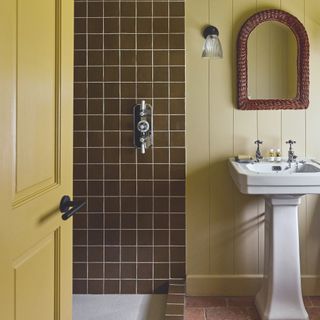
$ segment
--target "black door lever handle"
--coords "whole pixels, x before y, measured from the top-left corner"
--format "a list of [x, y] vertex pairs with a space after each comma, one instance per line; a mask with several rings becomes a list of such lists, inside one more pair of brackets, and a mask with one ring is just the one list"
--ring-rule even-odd
[[83, 207], [85, 206], [86, 202], [79, 202], [71, 201], [70, 197], [66, 195], [64, 195], [61, 199], [59, 208], [61, 213], [63, 213], [62, 218], [64, 220], [66, 220], [72, 216], [77, 212]]

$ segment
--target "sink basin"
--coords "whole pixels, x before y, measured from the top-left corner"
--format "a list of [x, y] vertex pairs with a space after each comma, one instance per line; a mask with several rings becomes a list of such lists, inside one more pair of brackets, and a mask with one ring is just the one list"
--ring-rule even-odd
[[302, 166], [297, 168], [296, 172], [299, 173], [311, 173], [320, 172], [320, 168], [319, 167], [312, 164], [303, 164]]
[[320, 194], [320, 163], [314, 160], [307, 160], [289, 167], [288, 162], [269, 162], [265, 161], [246, 163], [239, 163], [233, 159], [229, 159], [229, 169], [233, 180], [241, 193], [265, 195], [265, 256], [264, 279], [260, 290], [256, 296], [255, 303], [259, 314], [262, 320], [308, 320], [309, 318], [303, 303], [300, 274], [298, 211], [302, 196], [306, 194]]
[[313, 163], [298, 163], [297, 167], [294, 163], [290, 168], [287, 162], [281, 162], [277, 163], [271, 162], [260, 162], [258, 163], [254, 162], [246, 165], [246, 166], [248, 170], [253, 172], [262, 174], [264, 173], [281, 174], [304, 173], [309, 173], [320, 172], [320, 167]]
[[293, 172], [295, 169], [294, 167], [290, 168], [288, 167], [288, 163], [284, 162], [276, 163], [265, 162], [261, 162], [257, 163], [258, 162], [254, 162], [246, 165], [244, 167], [250, 171], [261, 174], [264, 173], [275, 173], [277, 174]]
[[290, 169], [287, 162], [266, 162], [268, 161], [245, 163], [238, 163], [233, 159], [229, 159], [229, 167], [231, 175], [235, 183], [241, 192], [247, 194], [316, 194], [320, 193], [320, 164], [314, 160], [307, 160], [297, 165], [293, 164]]

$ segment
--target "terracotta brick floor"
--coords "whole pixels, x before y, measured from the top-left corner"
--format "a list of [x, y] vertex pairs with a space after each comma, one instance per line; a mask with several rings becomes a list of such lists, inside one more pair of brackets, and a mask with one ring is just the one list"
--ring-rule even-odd
[[[184, 320], [258, 320], [260, 319], [254, 305], [254, 298], [248, 297], [186, 297], [185, 306], [185, 313]], [[305, 297], [304, 301], [310, 320], [320, 320], [320, 297]]]

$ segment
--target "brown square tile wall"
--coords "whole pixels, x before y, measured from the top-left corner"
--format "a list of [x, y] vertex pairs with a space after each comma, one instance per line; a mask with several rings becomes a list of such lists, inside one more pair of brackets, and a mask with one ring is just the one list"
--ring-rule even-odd
[[[130, 293], [162, 293], [167, 291], [169, 278], [183, 278], [185, 274], [185, 56], [184, 33], [184, 2], [175, 0], [157, 1], [136, 0], [132, 1], [75, 0], [75, 46], [74, 127], [74, 198], [87, 200], [87, 208], [74, 217], [74, 293], [85, 294]], [[133, 147], [132, 108], [144, 98], [154, 109], [154, 146], [143, 156]]]

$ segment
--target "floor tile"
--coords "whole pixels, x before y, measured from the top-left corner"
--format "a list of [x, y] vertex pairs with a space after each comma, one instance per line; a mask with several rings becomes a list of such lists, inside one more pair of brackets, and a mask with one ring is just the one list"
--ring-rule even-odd
[[313, 305], [311, 300], [310, 297], [306, 296], [302, 298], [304, 299], [303, 300], [305, 307], [309, 307]]
[[166, 315], [165, 318], [165, 320], [185, 320], [183, 316], [171, 315]]
[[312, 306], [316, 306], [319, 307], [320, 305], [320, 296], [310, 296], [309, 298], [311, 302]]
[[227, 300], [227, 305], [231, 307], [234, 306], [250, 307], [254, 307], [254, 297], [228, 297]]
[[238, 307], [214, 307], [212, 308], [207, 308], [206, 311], [206, 320], [246, 320], [257, 319], [250, 317], [248, 310], [246, 309], [248, 308]]
[[184, 320], [205, 320], [205, 313], [203, 308], [187, 308], [185, 309]]
[[306, 308], [309, 316], [309, 320], [320, 320], [320, 307], [308, 307]]
[[204, 307], [202, 308], [221, 306], [226, 306], [226, 299], [223, 297], [186, 297], [186, 306], [189, 307], [199, 307], [197, 308]]
[[[254, 305], [254, 297], [186, 297], [185, 320], [261, 320]], [[310, 318], [309, 320], [320, 320], [320, 297], [303, 297], [304, 303]]]
[[248, 309], [247, 307], [248, 316], [248, 320], [260, 320], [259, 314], [258, 313], [255, 307], [249, 307]]

